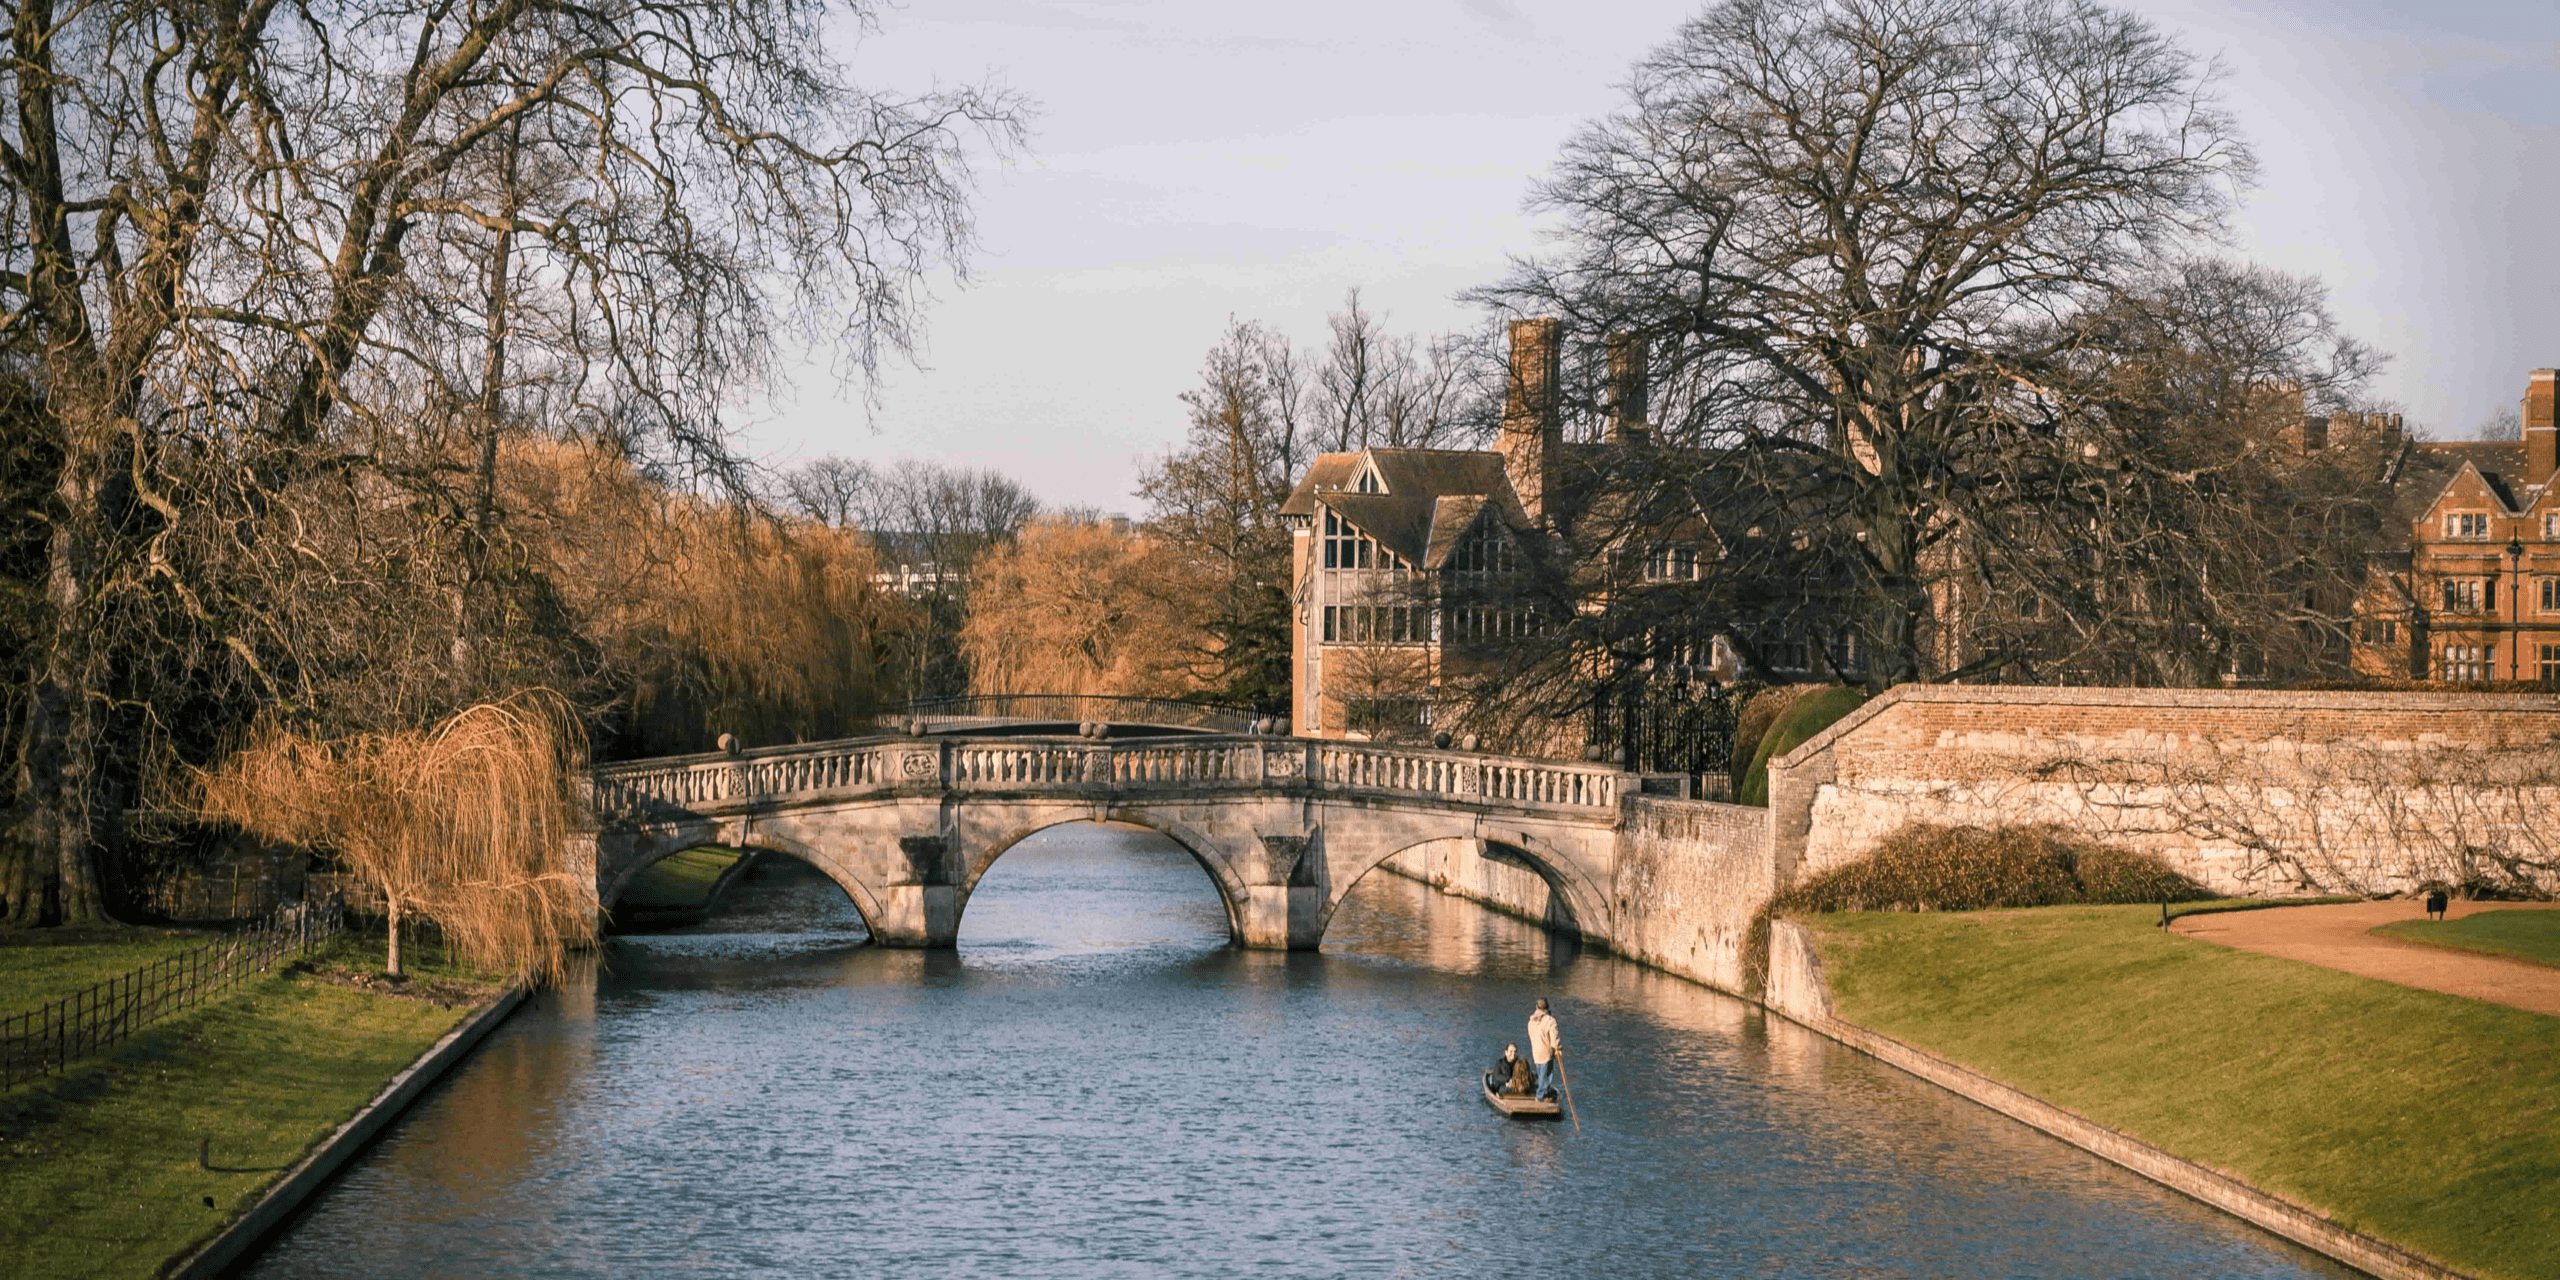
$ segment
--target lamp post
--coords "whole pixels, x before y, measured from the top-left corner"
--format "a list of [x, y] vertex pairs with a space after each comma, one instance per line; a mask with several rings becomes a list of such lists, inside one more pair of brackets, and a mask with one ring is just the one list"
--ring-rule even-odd
[[2525, 549], [2519, 538], [2512, 538], [2505, 550], [2511, 561], [2511, 584], [2510, 601], [2511, 625], [2509, 629], [2510, 671], [2510, 682], [2520, 679], [2521, 623], [2521, 602], [2520, 565]]

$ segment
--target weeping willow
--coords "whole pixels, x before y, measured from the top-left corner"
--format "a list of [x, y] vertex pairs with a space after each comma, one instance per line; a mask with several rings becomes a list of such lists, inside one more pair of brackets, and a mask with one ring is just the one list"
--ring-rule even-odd
[[267, 839], [335, 851], [358, 880], [383, 895], [390, 924], [388, 970], [401, 975], [402, 921], [413, 914], [434, 921], [460, 961], [530, 982], [559, 978], [569, 951], [594, 942], [597, 920], [591, 871], [572, 850], [586, 819], [576, 786], [586, 767], [587, 740], [569, 703], [546, 689], [472, 706], [425, 730], [316, 741], [269, 722], [259, 726], [243, 747], [197, 778], [200, 815]]

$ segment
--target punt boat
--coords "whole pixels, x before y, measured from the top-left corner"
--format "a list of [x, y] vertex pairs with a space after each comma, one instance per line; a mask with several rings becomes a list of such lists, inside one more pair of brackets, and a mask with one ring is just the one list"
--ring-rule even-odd
[[1490, 1072], [1480, 1077], [1484, 1095], [1488, 1103], [1511, 1118], [1520, 1119], [1560, 1119], [1564, 1117], [1560, 1103], [1552, 1100], [1541, 1100], [1528, 1096], [1509, 1096], [1499, 1093], [1495, 1087]]

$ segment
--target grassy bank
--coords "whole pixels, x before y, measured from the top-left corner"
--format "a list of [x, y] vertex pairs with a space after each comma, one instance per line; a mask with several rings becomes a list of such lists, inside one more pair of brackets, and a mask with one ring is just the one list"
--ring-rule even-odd
[[[17, 1277], [146, 1276], [230, 1220], [283, 1171], [374, 1096], [388, 1081], [496, 990], [442, 967], [413, 966], [414, 977], [398, 995], [364, 986], [364, 976], [382, 967], [380, 942], [350, 940], [308, 965], [277, 973], [148, 1029], [101, 1057], [0, 1095], [0, 1253]], [[210, 1138], [210, 1170], [197, 1166], [198, 1142]]]
[[2373, 931], [2379, 934], [2434, 945], [2484, 953], [2560, 968], [2560, 910], [2502, 910], [2480, 912], [2458, 919], [2442, 921], [2420, 920], [2397, 922]]
[[0, 1014], [18, 1013], [68, 996], [177, 953], [218, 942], [226, 935], [212, 932], [118, 928], [86, 931], [32, 930], [13, 935], [0, 934]]
[[2217, 946], [2157, 929], [2158, 907], [2081, 906], [1954, 914], [1844, 913], [1803, 917], [1819, 937], [1841, 1015], [2332, 1216], [2339, 1222], [2485, 1276], [2560, 1276], [2560, 1055], [2560, 1020]]
[[707, 905], [722, 876], [744, 856], [736, 851], [699, 847], [670, 856], [635, 874], [616, 904], [621, 908], [658, 911], [699, 909]]

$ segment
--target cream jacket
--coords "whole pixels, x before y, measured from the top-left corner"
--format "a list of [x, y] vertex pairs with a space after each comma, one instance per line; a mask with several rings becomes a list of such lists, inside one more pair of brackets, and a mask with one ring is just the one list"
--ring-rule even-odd
[[1535, 1063], [1543, 1065], [1561, 1049], [1558, 1024], [1549, 1012], [1536, 1012], [1529, 1018], [1527, 1029], [1532, 1058]]

